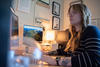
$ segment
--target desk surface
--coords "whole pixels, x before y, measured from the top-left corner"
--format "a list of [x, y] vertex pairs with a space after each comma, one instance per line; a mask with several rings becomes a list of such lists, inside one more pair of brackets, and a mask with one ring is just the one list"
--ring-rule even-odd
[[30, 67], [64, 67], [62, 66], [56, 66], [44, 65], [30, 65]]

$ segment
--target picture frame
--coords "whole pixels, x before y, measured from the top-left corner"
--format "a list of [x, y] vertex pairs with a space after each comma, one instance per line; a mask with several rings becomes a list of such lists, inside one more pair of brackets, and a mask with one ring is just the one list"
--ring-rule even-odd
[[97, 26], [97, 19], [91, 19], [91, 24]]
[[53, 16], [52, 19], [52, 29], [55, 30], [60, 30], [60, 18], [56, 16]]
[[52, 3], [52, 14], [57, 15], [55, 16], [60, 16], [60, 4], [54, 1]]
[[47, 23], [47, 25], [50, 21], [51, 20], [47, 19], [40, 17], [36, 17], [35, 20], [35, 24], [41, 26], [43, 26], [43, 24], [46, 25], [43, 23]]
[[48, 5], [50, 4], [50, 0], [38, 0], [41, 2]]
[[42, 22], [40, 18], [35, 18], [35, 24], [40, 25], [41, 25]]
[[17, 9], [19, 11], [26, 13], [30, 13], [31, 7], [32, 2], [31, 4], [32, 0], [18, 0]]
[[19, 25], [18, 21], [19, 19], [17, 15], [15, 13], [11, 12], [11, 18], [10, 23], [11, 21], [10, 25], [11, 23], [10, 30], [10, 46], [13, 47], [18, 47], [19, 45]]

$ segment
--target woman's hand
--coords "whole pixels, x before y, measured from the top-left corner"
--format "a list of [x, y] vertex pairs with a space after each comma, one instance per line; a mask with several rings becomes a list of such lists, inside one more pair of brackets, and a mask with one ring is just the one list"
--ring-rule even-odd
[[43, 56], [44, 55], [48, 55], [48, 52], [46, 52], [42, 51]]
[[60, 65], [67, 67], [72, 67], [71, 62], [71, 57], [65, 57], [61, 58], [61, 60], [59, 62]]
[[72, 65], [70, 61], [67, 65], [67, 67], [72, 67]]
[[56, 60], [50, 56], [44, 55], [43, 55], [41, 59], [41, 61], [48, 63], [48, 65], [57, 65], [56, 62]]

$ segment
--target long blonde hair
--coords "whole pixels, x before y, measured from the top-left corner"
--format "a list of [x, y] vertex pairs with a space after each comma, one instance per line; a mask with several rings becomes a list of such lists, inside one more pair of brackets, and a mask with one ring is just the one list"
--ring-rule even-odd
[[72, 52], [76, 51], [74, 50], [78, 48], [80, 44], [80, 40], [81, 34], [88, 25], [90, 23], [91, 15], [89, 10], [86, 5], [82, 4], [72, 4], [74, 5], [70, 5], [70, 7], [68, 11], [68, 15], [69, 13], [71, 8], [73, 8], [73, 10], [74, 10], [80, 13], [80, 14], [82, 18], [80, 26], [80, 28], [81, 26], [80, 31], [76, 32], [75, 28], [72, 24], [70, 27], [70, 29], [71, 37], [66, 46], [65, 51], [67, 52], [70, 48]]

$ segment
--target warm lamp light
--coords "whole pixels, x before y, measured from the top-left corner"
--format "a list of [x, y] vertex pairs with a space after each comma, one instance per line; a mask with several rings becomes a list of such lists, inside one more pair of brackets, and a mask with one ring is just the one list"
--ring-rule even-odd
[[55, 42], [55, 31], [51, 30], [46, 30], [44, 34], [44, 40], [42, 44], [43, 44], [42, 47], [43, 51], [50, 51], [52, 48], [52, 44], [56, 43]]
[[54, 41], [55, 39], [55, 31], [46, 31], [45, 36], [46, 41], [47, 40]]

